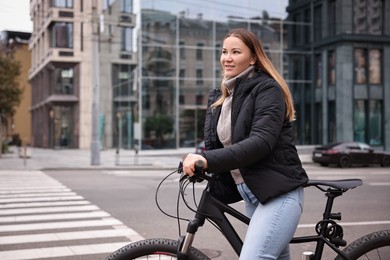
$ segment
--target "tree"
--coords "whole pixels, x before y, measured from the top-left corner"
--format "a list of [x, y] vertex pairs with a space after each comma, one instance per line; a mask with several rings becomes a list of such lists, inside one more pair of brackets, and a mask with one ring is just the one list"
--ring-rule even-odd
[[164, 135], [170, 133], [172, 133], [173, 129], [173, 119], [169, 116], [158, 113], [155, 115], [147, 118], [145, 122], [145, 131], [148, 136], [152, 131], [155, 131], [155, 135], [157, 144], [157, 146], [161, 146], [164, 142]]
[[14, 115], [16, 107], [20, 104], [22, 92], [22, 89], [20, 89], [17, 79], [20, 74], [21, 67], [20, 63], [9, 57], [4, 55], [0, 55], [0, 157], [2, 152], [3, 140], [2, 136], [3, 134], [3, 130], [8, 118]]
[[20, 74], [21, 64], [11, 58], [4, 56], [0, 56], [0, 113], [4, 116], [12, 116], [15, 112], [15, 108], [20, 104], [22, 92], [22, 89], [20, 89], [17, 79]]

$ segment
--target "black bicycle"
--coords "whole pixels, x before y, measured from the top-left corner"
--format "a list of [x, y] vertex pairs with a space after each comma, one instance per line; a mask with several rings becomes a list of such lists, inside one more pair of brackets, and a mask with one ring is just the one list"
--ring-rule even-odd
[[[202, 163], [200, 160], [196, 165], [195, 175], [190, 177], [182, 173], [181, 164], [177, 170], [165, 177], [157, 188], [156, 197], [157, 206], [161, 209], [158, 204], [157, 195], [160, 185], [170, 176], [175, 173], [181, 173], [179, 184], [181, 196], [185, 202], [185, 190], [189, 183], [193, 183], [200, 182], [204, 180], [208, 181], [200, 199], [196, 210], [194, 219], [188, 221], [186, 236], [179, 235], [179, 239], [175, 240], [164, 238], [155, 238], [138, 241], [129, 244], [121, 248], [114, 252], [105, 259], [110, 260], [149, 259], [186, 259], [190, 260], [209, 259], [209, 257], [196, 248], [192, 247], [193, 240], [198, 229], [208, 220], [223, 234], [237, 254], [239, 256], [243, 243], [241, 239], [225, 214], [228, 214], [233, 217], [246, 224], [249, 224], [250, 219], [230, 206], [221, 202], [212, 195], [210, 191], [218, 178], [218, 174], [211, 174], [203, 172]], [[390, 230], [377, 231], [366, 235], [354, 241], [346, 247], [347, 242], [343, 238], [343, 227], [335, 221], [341, 219], [341, 213], [332, 213], [332, 208], [334, 200], [349, 190], [362, 185], [363, 183], [361, 179], [346, 179], [342, 180], [310, 180], [305, 187], [315, 187], [326, 194], [327, 200], [323, 214], [323, 218], [317, 224], [315, 228], [316, 234], [311, 236], [302, 236], [293, 238], [289, 243], [301, 243], [316, 242], [316, 247], [314, 252], [304, 257], [309, 260], [321, 260], [325, 245], [332, 249], [336, 254], [335, 260], [344, 259], [350, 260], [361, 259], [390, 259]], [[178, 215], [174, 217], [181, 219]], [[345, 247], [343, 250], [338, 247]], [[186, 202], [185, 204], [192, 209]]]

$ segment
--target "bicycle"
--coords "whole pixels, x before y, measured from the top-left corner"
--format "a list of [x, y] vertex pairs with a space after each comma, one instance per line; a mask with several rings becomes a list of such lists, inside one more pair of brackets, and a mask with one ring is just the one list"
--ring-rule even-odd
[[[162, 180], [156, 191], [156, 202], [158, 207], [162, 211], [158, 204], [157, 195], [160, 186], [164, 181], [168, 177], [175, 173], [180, 173], [180, 194], [185, 202], [184, 192], [189, 183], [195, 183], [207, 180], [206, 188], [204, 189], [195, 213], [195, 217], [189, 221], [185, 237], [179, 234], [178, 240], [174, 240], [166, 238], [155, 238], [138, 241], [129, 244], [117, 250], [105, 259], [110, 260], [149, 259], [149, 255], [153, 259], [171, 259], [173, 258], [190, 260], [211, 259], [199, 250], [192, 246], [196, 233], [206, 220], [210, 221], [224, 236], [228, 241], [238, 256], [240, 253], [243, 243], [241, 239], [225, 214], [229, 215], [248, 225], [250, 219], [230, 206], [221, 202], [212, 195], [210, 191], [218, 178], [218, 174], [207, 173], [203, 171], [202, 163], [200, 160], [195, 167], [195, 175], [190, 177], [182, 173], [181, 163], [176, 171], [171, 173]], [[289, 244], [314, 242], [316, 243], [315, 252], [307, 254], [306, 252], [302, 259], [313, 260], [321, 260], [325, 245], [332, 249], [336, 254], [336, 260], [347, 259], [347, 260], [364, 259], [389, 259], [390, 235], [390, 230], [377, 231], [363, 236], [359, 238], [347, 246], [347, 242], [343, 238], [343, 229], [341, 225], [335, 222], [335, 220], [341, 220], [341, 213], [332, 213], [332, 208], [334, 200], [349, 190], [362, 185], [363, 183], [361, 179], [344, 179], [340, 180], [310, 180], [304, 187], [315, 187], [326, 194], [327, 199], [322, 220], [319, 221], [315, 227], [316, 235], [293, 237]], [[381, 249], [386, 249], [385, 255], [381, 257]], [[375, 258], [372, 258], [371, 253], [376, 254]], [[346, 247], [342, 250], [338, 247]], [[186, 203], [187, 208], [191, 206]], [[181, 219], [177, 215], [176, 218]]]

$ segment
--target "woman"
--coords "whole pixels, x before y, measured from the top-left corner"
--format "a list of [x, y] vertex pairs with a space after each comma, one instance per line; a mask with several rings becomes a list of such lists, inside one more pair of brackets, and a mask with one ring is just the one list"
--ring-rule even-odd
[[[295, 114], [292, 97], [287, 85], [267, 57], [260, 42], [252, 32], [241, 28], [235, 29], [228, 33], [224, 40], [220, 61], [224, 72], [224, 76], [221, 89], [211, 90], [205, 124], [205, 142], [206, 150], [201, 154], [188, 154], [183, 163], [183, 169], [186, 174], [193, 176], [195, 162], [201, 159], [204, 163], [204, 167], [209, 172], [220, 173], [221, 179], [225, 185], [232, 183], [235, 187], [225, 200], [230, 203], [242, 198], [246, 205], [246, 213], [251, 219], [239, 259], [290, 259], [289, 248], [289, 242], [293, 236], [302, 213], [303, 203], [303, 186], [308, 180], [307, 174], [303, 168], [295, 147], [293, 143], [293, 129], [291, 123], [294, 119]], [[241, 195], [239, 199], [234, 193]]]

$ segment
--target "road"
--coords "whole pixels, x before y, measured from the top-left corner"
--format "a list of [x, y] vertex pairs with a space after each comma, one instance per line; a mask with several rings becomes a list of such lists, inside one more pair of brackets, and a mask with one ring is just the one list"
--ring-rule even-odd
[[[2, 181], [0, 185], [0, 259], [44, 259], [53, 260], [104, 259], [107, 253], [122, 245], [141, 238], [162, 237], [177, 239], [178, 235], [177, 221], [166, 216], [157, 209], [155, 202], [155, 190], [162, 178], [170, 172], [166, 170], [122, 171], [110, 170], [88, 171], [69, 171], [30, 171], [0, 172]], [[364, 185], [348, 192], [336, 200], [333, 212], [342, 212], [342, 222], [344, 229], [344, 238], [349, 242], [369, 232], [390, 228], [390, 173], [388, 168], [375, 167], [342, 169], [336, 168], [325, 168], [308, 163], [305, 167], [311, 179], [335, 179], [358, 178], [363, 179]], [[219, 232], [208, 223], [200, 230], [195, 239], [195, 246], [206, 253], [213, 259], [236, 259], [235, 255]], [[306, 188], [305, 193], [305, 208], [296, 235], [313, 235], [315, 223], [321, 218], [325, 202], [324, 194], [313, 188]], [[177, 180], [178, 176], [174, 175], [160, 187], [159, 204], [169, 214], [176, 214], [176, 204], [178, 187]], [[314, 250], [314, 244], [291, 245], [292, 259], [300, 259], [303, 251]], [[236, 221], [232, 220], [240, 235], [244, 236], [246, 227]], [[191, 213], [181, 204], [181, 217], [193, 217]], [[194, 189], [198, 197], [205, 184], [201, 183]], [[238, 203], [233, 206], [242, 212], [244, 203]], [[187, 189], [187, 198], [191, 202], [192, 188]], [[325, 251], [324, 259], [332, 259], [331, 252]], [[181, 232], [186, 229], [183, 223]]]

